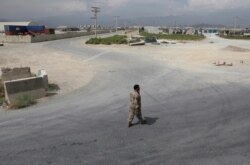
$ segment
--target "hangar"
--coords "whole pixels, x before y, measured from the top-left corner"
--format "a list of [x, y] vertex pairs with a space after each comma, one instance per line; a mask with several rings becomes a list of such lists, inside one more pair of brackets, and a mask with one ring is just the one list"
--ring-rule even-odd
[[35, 26], [40, 25], [36, 22], [30, 21], [26, 22], [0, 22], [0, 33], [4, 33], [5, 31], [5, 30], [4, 26], [7, 25], [23, 26]]

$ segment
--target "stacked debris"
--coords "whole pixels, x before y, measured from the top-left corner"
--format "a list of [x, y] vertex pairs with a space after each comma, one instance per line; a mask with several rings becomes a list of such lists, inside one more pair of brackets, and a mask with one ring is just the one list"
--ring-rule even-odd
[[212, 63], [216, 66], [233, 66], [233, 63], [226, 63], [225, 61], [221, 62], [220, 61]]

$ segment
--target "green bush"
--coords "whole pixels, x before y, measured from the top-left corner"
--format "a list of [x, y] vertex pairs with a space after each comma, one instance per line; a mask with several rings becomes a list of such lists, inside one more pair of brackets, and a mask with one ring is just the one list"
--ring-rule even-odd
[[86, 44], [101, 44], [105, 45], [118, 44], [127, 44], [127, 41], [126, 36], [119, 35], [115, 35], [115, 36], [104, 38], [92, 38], [87, 41], [86, 40]]
[[5, 100], [4, 98], [0, 98], [0, 106], [3, 105], [3, 104]]
[[221, 38], [230, 39], [244, 40], [250, 40], [250, 36], [237, 36], [227, 35], [229, 36], [224, 35], [220, 35]]
[[28, 106], [36, 104], [37, 102], [32, 96], [28, 95], [23, 95], [19, 97], [16, 101], [17, 102], [12, 103], [10, 106], [11, 108], [18, 109], [28, 107]]
[[201, 35], [193, 35], [177, 34], [155, 34], [144, 32], [140, 32], [140, 35], [144, 36], [146, 38], [151, 38], [162, 39], [177, 40], [184, 40], [197, 41], [205, 39], [205, 36]]
[[60, 90], [60, 87], [56, 84], [50, 83], [52, 84], [48, 84], [48, 91], [56, 91]]
[[146, 36], [145, 38], [145, 42], [148, 43], [157, 42], [156, 38], [152, 36]]

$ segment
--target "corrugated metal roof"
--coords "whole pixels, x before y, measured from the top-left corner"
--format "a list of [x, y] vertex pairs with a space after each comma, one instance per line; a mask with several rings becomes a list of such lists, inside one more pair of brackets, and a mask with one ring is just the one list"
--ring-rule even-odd
[[30, 21], [28, 22], [0, 22], [0, 26], [5, 25], [18, 25], [22, 26], [35, 25], [40, 25], [36, 22]]
[[28, 22], [0, 22], [0, 32], [4, 32], [4, 26], [7, 25], [11, 25], [26, 26], [31, 26], [40, 25], [36, 22], [30, 21]]

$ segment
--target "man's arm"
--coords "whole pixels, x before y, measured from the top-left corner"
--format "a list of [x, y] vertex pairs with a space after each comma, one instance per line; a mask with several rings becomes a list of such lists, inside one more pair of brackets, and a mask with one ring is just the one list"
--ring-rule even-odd
[[134, 101], [135, 99], [135, 105], [136, 109], [139, 109], [140, 107], [140, 96], [141, 95], [137, 94], [133, 97], [135, 97]]

